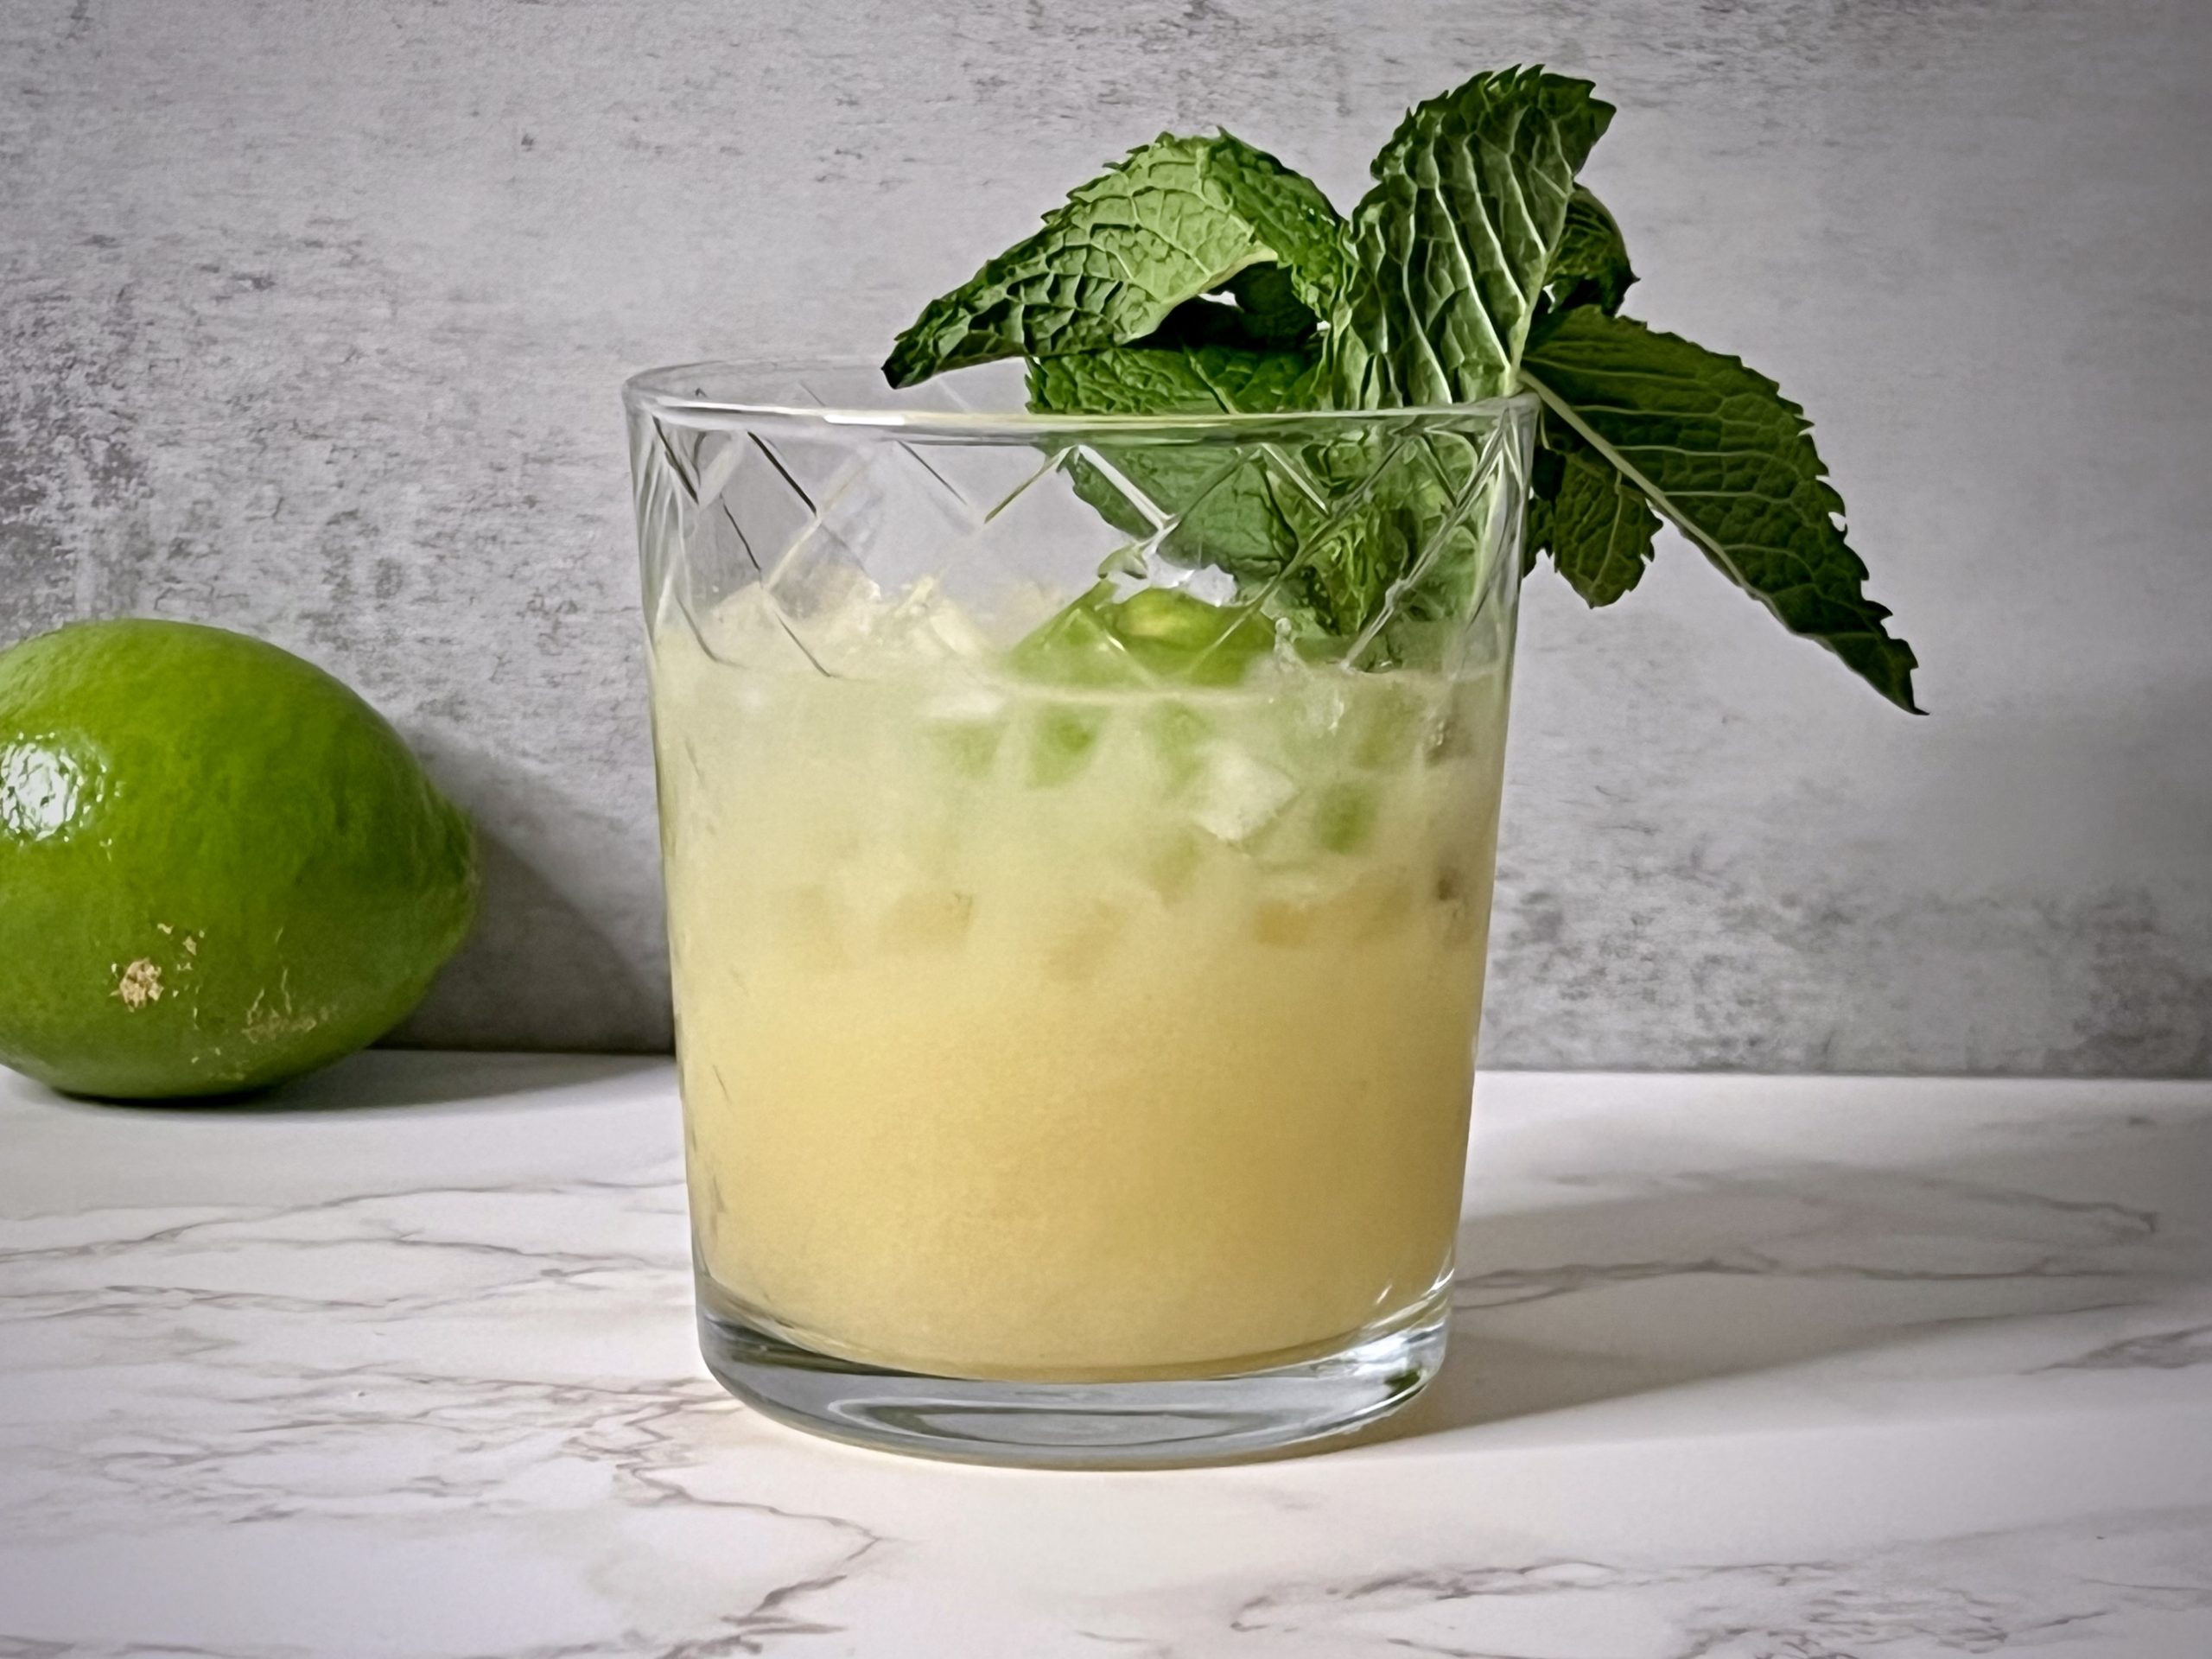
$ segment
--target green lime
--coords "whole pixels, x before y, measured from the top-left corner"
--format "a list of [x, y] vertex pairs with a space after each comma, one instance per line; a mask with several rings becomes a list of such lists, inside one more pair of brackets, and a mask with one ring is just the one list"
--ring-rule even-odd
[[340, 1058], [388, 1030], [417, 1002], [473, 922], [478, 887], [474, 837], [467, 818], [434, 788], [397, 734], [359, 696], [331, 676], [273, 645], [213, 627], [147, 620], [73, 625], [0, 652], [0, 1061], [68, 1092], [115, 1098], [232, 1093], [269, 1084]]

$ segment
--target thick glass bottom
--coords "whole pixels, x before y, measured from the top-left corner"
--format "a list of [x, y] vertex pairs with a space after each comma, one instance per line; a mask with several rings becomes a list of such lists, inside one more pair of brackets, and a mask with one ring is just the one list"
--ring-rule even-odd
[[1381, 1328], [1357, 1332], [1342, 1349], [1290, 1363], [1217, 1376], [1111, 1382], [1030, 1382], [936, 1376], [883, 1369], [810, 1351], [755, 1326], [700, 1309], [702, 1350], [710, 1371], [736, 1397], [782, 1422], [850, 1443], [912, 1455], [1006, 1465], [1060, 1468], [1142, 1467], [1225, 1461], [1341, 1436], [1373, 1422], [1408, 1403], [1440, 1368], [1446, 1344], [1447, 1285]]

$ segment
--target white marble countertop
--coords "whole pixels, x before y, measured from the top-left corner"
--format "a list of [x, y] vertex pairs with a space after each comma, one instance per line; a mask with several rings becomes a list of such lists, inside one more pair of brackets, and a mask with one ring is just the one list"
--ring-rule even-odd
[[262, 1109], [154, 1111], [83, 1106], [0, 1081], [0, 1657], [340, 1655], [721, 1659], [729, 1656], [1297, 1656], [1300, 1659], [1871, 1659], [2020, 1651], [2162, 1659], [2212, 1655], [2212, 1085], [1491, 1075], [1481, 1083], [1454, 1353], [1440, 1382], [1387, 1433], [1328, 1454], [1227, 1469], [1130, 1474], [1020, 1473], [906, 1461], [816, 1441], [747, 1414], [708, 1380], [693, 1351], [673, 1084], [664, 1065], [622, 1060], [369, 1054]]

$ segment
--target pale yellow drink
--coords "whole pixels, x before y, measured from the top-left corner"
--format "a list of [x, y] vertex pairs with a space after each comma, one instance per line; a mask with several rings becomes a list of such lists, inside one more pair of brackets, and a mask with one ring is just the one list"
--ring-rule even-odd
[[692, 1212], [707, 1305], [831, 1354], [931, 1374], [1014, 1378], [1130, 1378], [1237, 1369], [1340, 1348], [1352, 1334], [1418, 1311], [1449, 1271], [1459, 1203], [1490, 895], [1505, 705], [1501, 670], [1464, 680], [1262, 662], [1236, 688], [1070, 692], [1019, 681], [971, 654], [885, 652], [879, 677], [830, 677], [787, 651], [741, 594], [708, 626], [715, 657], [680, 621], [656, 635], [654, 702]]

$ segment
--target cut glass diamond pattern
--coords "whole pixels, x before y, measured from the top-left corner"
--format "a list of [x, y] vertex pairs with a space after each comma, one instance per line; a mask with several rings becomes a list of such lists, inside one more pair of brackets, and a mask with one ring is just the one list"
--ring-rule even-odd
[[[728, 594], [759, 583], [784, 626], [819, 659], [812, 633], [858, 588], [894, 600], [926, 587], [980, 619], [1008, 618], [1026, 627], [1109, 575], [1122, 586], [1173, 585], [1266, 617], [1318, 615], [1332, 627], [1353, 667], [1416, 661], [1448, 668], [1475, 628], [1497, 562], [1484, 551], [1516, 542], [1523, 463], [1516, 427], [1471, 416], [1465, 430], [1382, 420], [1315, 436], [1274, 430], [1248, 439], [1223, 424], [1160, 436], [1071, 423], [1062, 437], [822, 428], [801, 435], [639, 423], [638, 513], [645, 546], [681, 547], [685, 556], [647, 561], [655, 618], [702, 617]], [[785, 406], [855, 403], [801, 381]]]

